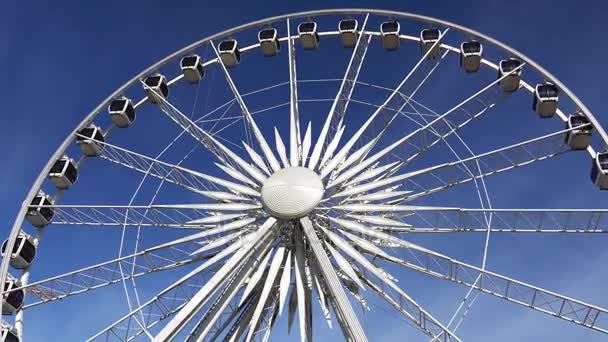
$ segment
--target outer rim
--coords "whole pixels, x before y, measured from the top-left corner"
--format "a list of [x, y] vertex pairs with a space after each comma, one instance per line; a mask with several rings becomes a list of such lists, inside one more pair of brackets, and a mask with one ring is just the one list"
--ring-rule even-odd
[[[22, 203], [21, 208], [16, 217], [8, 239], [7, 250], [12, 250], [26, 213], [29, 204], [40, 188], [56, 159], [60, 157], [72, 142], [73, 138], [81, 127], [87, 124], [108, 105], [111, 100], [123, 93], [143, 77], [158, 69], [173, 59], [198, 47], [209, 41], [233, 34], [243, 30], [289, 18], [314, 17], [314, 16], [343, 14], [358, 15], [370, 14], [378, 16], [397, 17], [449, 27], [487, 42], [501, 48], [509, 54], [523, 61], [547, 80], [555, 84], [565, 96], [569, 98], [583, 113], [590, 121], [604, 142], [604, 147], [608, 147], [608, 135], [599, 122], [581, 100], [566, 86], [556, 77], [533, 60], [515, 49], [491, 37], [472, 29], [447, 21], [431, 17], [406, 12], [360, 8], [344, 8], [342, 9], [329, 9], [298, 12], [266, 18], [240, 25], [206, 37], [172, 53], [142, 71], [116, 90], [89, 113], [64, 140], [42, 169], [27, 195]], [[7, 276], [10, 258], [3, 257], [0, 267], [0, 284], [4, 283]], [[0, 286], [0, 295], [5, 291]]]

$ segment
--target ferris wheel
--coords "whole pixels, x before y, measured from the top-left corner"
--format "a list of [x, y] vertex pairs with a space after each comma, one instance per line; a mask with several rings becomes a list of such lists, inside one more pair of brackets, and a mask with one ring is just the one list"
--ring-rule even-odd
[[[549, 235], [594, 235], [608, 232], [607, 209], [581, 209], [579, 200], [554, 200], [573, 187], [597, 199], [608, 186], [608, 136], [592, 113], [567, 87], [537, 63], [508, 46], [474, 30], [445, 21], [408, 13], [367, 9], [334, 9], [289, 14], [256, 21], [204, 38], [164, 58], [124, 84], [84, 118], [58, 148], [35, 181], [2, 248], [2, 340], [23, 342], [50, 311], [73, 302], [119, 308], [78, 318], [86, 341], [269, 340], [278, 329], [293, 330], [289, 338], [311, 341], [317, 330], [330, 328], [349, 341], [371, 341], [364, 321], [383, 311], [399, 319], [400, 336], [412, 335], [430, 341], [465, 341], [458, 331], [479, 296], [492, 297], [502, 305], [517, 307], [608, 335], [608, 309], [520, 280], [489, 268], [486, 261], [493, 257], [490, 239], [506, 234], [518, 234], [521, 239], [537, 239]], [[422, 275], [430, 282], [465, 290], [446, 299], [453, 309], [447, 319], [438, 319], [407, 275]], [[529, 197], [526, 188], [543, 188], [543, 195]]]

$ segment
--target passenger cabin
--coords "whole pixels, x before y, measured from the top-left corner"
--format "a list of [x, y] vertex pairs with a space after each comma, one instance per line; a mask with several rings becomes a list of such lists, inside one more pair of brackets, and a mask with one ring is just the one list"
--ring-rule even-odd
[[312, 21], [304, 22], [298, 25], [298, 31], [300, 42], [304, 50], [312, 50], [318, 48], [319, 42], [318, 26], [316, 22]]
[[54, 209], [51, 207], [53, 204], [52, 198], [48, 195], [41, 191], [34, 197], [26, 213], [26, 218], [29, 222], [31, 224], [36, 227], [44, 227], [50, 223], [54, 215]]
[[221, 42], [218, 47], [220, 58], [224, 66], [231, 68], [236, 66], [240, 63], [241, 55], [237, 40], [230, 39]]
[[591, 173], [591, 179], [594, 183], [596, 185], [602, 190], [608, 190], [608, 152], [600, 152], [602, 153], [597, 153], [595, 158], [593, 162]]
[[[24, 269], [31, 265], [36, 255], [36, 247], [31, 237], [25, 233], [21, 232], [16, 240], [11, 254], [10, 265], [17, 269]], [[5, 240], [2, 245], [1, 251], [3, 258], [6, 254], [6, 248], [9, 240]]]
[[[2, 302], [2, 310], [3, 314], [13, 314], [22, 308], [24, 300], [24, 290], [20, 289], [4, 295]], [[15, 278], [12, 275], [8, 274], [7, 275], [4, 287], [4, 292], [6, 293], [16, 288], [21, 287], [21, 283]]]
[[191, 84], [195, 84], [199, 83], [204, 76], [204, 69], [201, 56], [194, 54], [183, 57], [180, 61], [180, 67], [183, 76], [186, 81]]
[[462, 43], [460, 47], [460, 66], [468, 73], [476, 72], [479, 70], [482, 58], [483, 48], [482, 44], [477, 41], [468, 41]]
[[358, 38], [358, 31], [357, 33], [358, 25], [358, 21], [354, 19], [344, 19], [339, 22], [338, 28], [341, 40], [343, 47], [348, 48], [353, 48], [356, 46]]
[[522, 70], [521, 65], [523, 64], [519, 60], [512, 58], [509, 59], [501, 60], [499, 64], [498, 78], [502, 78], [499, 83], [503, 91], [508, 92], [512, 92], [516, 91], [519, 87], [521, 78]]
[[440, 29], [425, 29], [420, 32], [420, 44], [421, 52], [423, 56], [428, 52], [427, 59], [434, 59], [440, 57], [441, 48], [441, 44], [437, 43], [441, 35]]
[[144, 87], [150, 101], [157, 104], [161, 97], [165, 100], [169, 95], [169, 90], [165, 75], [159, 74], [155, 74], [145, 78], [144, 82], [145, 86]]
[[533, 102], [533, 110], [542, 118], [548, 118], [552, 117], [555, 113], [557, 109], [558, 105], [558, 96], [559, 90], [557, 86], [551, 83], [545, 83], [536, 85], [535, 90]]
[[393, 51], [399, 49], [400, 45], [400, 25], [398, 21], [388, 21], [381, 24], [381, 28], [380, 28], [382, 39], [383, 48], [389, 51]]
[[49, 179], [53, 182], [55, 186], [59, 189], [65, 190], [72, 186], [77, 180], [78, 176], [78, 170], [75, 164], [74, 160], [66, 156], [63, 156], [56, 161], [49, 172]]
[[5, 324], [3, 324], [0, 336], [2, 341], [7, 342], [20, 342], [20, 340], [17, 335], [17, 333], [15, 329]]
[[134, 107], [131, 100], [126, 97], [122, 96], [111, 101], [108, 107], [108, 111], [110, 115], [112, 121], [115, 126], [119, 128], [126, 128], [130, 126], [135, 120], [136, 116]]
[[566, 129], [573, 129], [566, 133], [565, 142], [574, 150], [584, 150], [590, 145], [592, 136], [592, 132], [593, 128], [589, 121], [587, 117], [581, 114], [575, 114], [569, 116], [566, 125]]
[[103, 148], [103, 144], [105, 141], [104, 135], [100, 127], [91, 124], [86, 127], [78, 131], [76, 138], [77, 143], [85, 155], [93, 157], [93, 156], [97, 156], [102, 152]]
[[258, 32], [258, 40], [260, 44], [260, 47], [262, 51], [264, 56], [271, 57], [277, 55], [280, 50], [280, 43], [278, 39], [278, 34], [276, 29], [272, 28], [262, 30]]

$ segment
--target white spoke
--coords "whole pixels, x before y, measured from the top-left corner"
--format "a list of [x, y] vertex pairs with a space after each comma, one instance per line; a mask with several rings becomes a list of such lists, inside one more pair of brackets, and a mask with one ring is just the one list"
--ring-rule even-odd
[[[359, 185], [338, 193], [333, 197], [342, 197], [355, 195], [398, 182], [408, 184], [415, 192], [406, 198], [410, 200], [479, 178], [503, 172], [538, 161], [547, 159], [571, 151], [570, 147], [564, 142], [564, 136], [570, 130], [565, 130], [536, 138], [457, 161], [434, 166], [424, 169], [384, 179], [380, 181]], [[472, 174], [468, 171], [480, 169], [480, 174]]]
[[367, 338], [353, 310], [341, 284], [329, 259], [326, 254], [309, 218], [305, 217], [300, 220], [302, 228], [306, 237], [310, 244], [312, 252], [319, 266], [326, 284], [328, 288], [331, 301], [338, 316], [340, 316], [344, 321], [342, 328], [344, 335], [348, 340], [357, 341], [367, 341]]
[[[325, 121], [323, 128], [312, 152], [308, 167], [312, 169], [316, 168], [318, 162], [327, 139], [332, 140], [333, 137], [328, 135], [332, 121], [337, 120], [341, 123], [344, 116], [359, 75], [360, 70], [366, 55], [367, 49], [373, 35], [365, 35], [365, 29], [369, 15], [366, 15], [354, 49], [340, 87]], [[341, 125], [337, 124], [335, 129], [339, 129]]]
[[304, 139], [302, 143], [302, 154], [301, 159], [302, 161], [302, 165], [305, 165], [308, 158], [308, 154], [311, 146], [311, 138], [312, 140], [311, 133], [311, 122], [309, 122], [305, 133]]
[[[400, 93], [409, 93], [402, 91], [412, 83], [408, 80], [414, 79], [420, 66], [427, 61], [427, 56], [431, 50], [429, 50], [417, 63], [399, 85], [384, 102], [369, 118], [330, 161], [321, 172], [321, 176], [324, 178], [338, 166], [338, 165], [347, 155], [356, 142], [360, 139], [364, 132], [377, 117], [382, 116], [383, 122], [378, 123], [378, 127], [387, 127], [393, 120], [397, 114], [392, 114], [386, 108], [395, 108], [398, 113], [406, 106], [412, 94], [418, 90], [421, 83], [418, 83], [416, 88], [408, 94], [408, 100], [404, 100]], [[425, 64], [431, 67], [431, 71], [424, 73], [419, 73], [425, 75], [423, 80], [426, 80], [428, 75], [434, 68], [437, 64], [438, 60]], [[439, 44], [441, 40], [449, 30], [447, 27], [442, 33], [440, 37], [435, 44]]]
[[244, 142], [242, 142], [247, 152], [254, 163], [264, 172], [268, 175], [272, 174], [271, 173], [268, 169], [261, 156], [256, 152], [248, 145]]
[[300, 162], [300, 156], [301, 142], [299, 120], [298, 97], [297, 84], [296, 57], [294, 40], [291, 35], [290, 21], [288, 18], [286, 22], [287, 27], [288, 45], [288, 58], [290, 83], [290, 160], [291, 166], [298, 166]]
[[230, 166], [214, 163], [215, 165], [227, 174], [233, 178], [242, 182], [250, 185], [256, 188], [259, 186], [253, 181], [244, 175], [240, 172]]
[[229, 72], [223, 63], [213, 42], [211, 40], [209, 43], [215, 53], [225, 77], [230, 88], [233, 93], [246, 121], [252, 129], [257, 141], [261, 148], [266, 159], [274, 171], [278, 171], [280, 168], [279, 164], [262, 133], [258, 127], [252, 115], [249, 111]]
[[[246, 269], [242, 266], [247, 263], [256, 263], [252, 255], [261, 251], [268, 242], [276, 222], [274, 218], [268, 218], [253, 235], [251, 239], [246, 240], [247, 248], [242, 248], [231, 257], [216, 273], [191, 299], [179, 312], [160, 332], [154, 339], [154, 341], [165, 341], [172, 338], [177, 335], [182, 328], [191, 320], [193, 315], [209, 300], [211, 295], [216, 292], [227, 276], [231, 274], [234, 269]], [[205, 337], [205, 330], [199, 336]], [[211, 326], [214, 323], [210, 323], [207, 327]]]
[[285, 168], [290, 166], [289, 162], [287, 158], [286, 149], [282, 139], [276, 127], [274, 128], [275, 134], [276, 147], [280, 158]]
[[291, 282], [292, 254], [291, 250], [289, 250], [283, 266], [283, 271], [280, 282], [279, 287], [280, 285], [279, 306], [279, 315], [281, 315], [283, 311]]

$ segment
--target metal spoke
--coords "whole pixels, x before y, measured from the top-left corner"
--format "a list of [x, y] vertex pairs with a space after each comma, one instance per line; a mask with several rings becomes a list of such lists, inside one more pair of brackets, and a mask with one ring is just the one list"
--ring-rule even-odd
[[320, 157], [327, 140], [332, 141], [335, 133], [334, 131], [339, 129], [358, 79], [361, 68], [363, 64], [372, 35], [365, 35], [365, 29], [369, 15], [368, 13], [365, 18], [355, 46], [341, 84], [325, 122], [316, 144], [311, 155], [308, 167], [315, 170]]
[[123, 148], [106, 143], [102, 143], [104, 147], [100, 157], [104, 159], [117, 164], [149, 175], [183, 187], [196, 193], [216, 199], [222, 195], [210, 190], [216, 186], [220, 186], [247, 196], [259, 196], [259, 193], [248, 186], [225, 180], [221, 178], [209, 175], [180, 166], [161, 161]]
[[[380, 187], [397, 183], [403, 184], [414, 192], [405, 198], [409, 201], [457, 185], [476, 179], [503, 172], [538, 161], [547, 159], [571, 151], [570, 147], [565, 143], [564, 138], [567, 132], [572, 129], [567, 129], [481, 154], [454, 162], [446, 163], [388, 178], [378, 181], [356, 186], [335, 194], [334, 197], [343, 197], [357, 195]], [[470, 170], [481, 170], [480, 174], [471, 174]]]
[[290, 162], [291, 166], [298, 166], [300, 162], [301, 144], [298, 101], [297, 79], [296, 60], [296, 53], [294, 40], [291, 35], [291, 28], [289, 17], [286, 21], [288, 42], [288, 62], [290, 82], [290, 142]]

